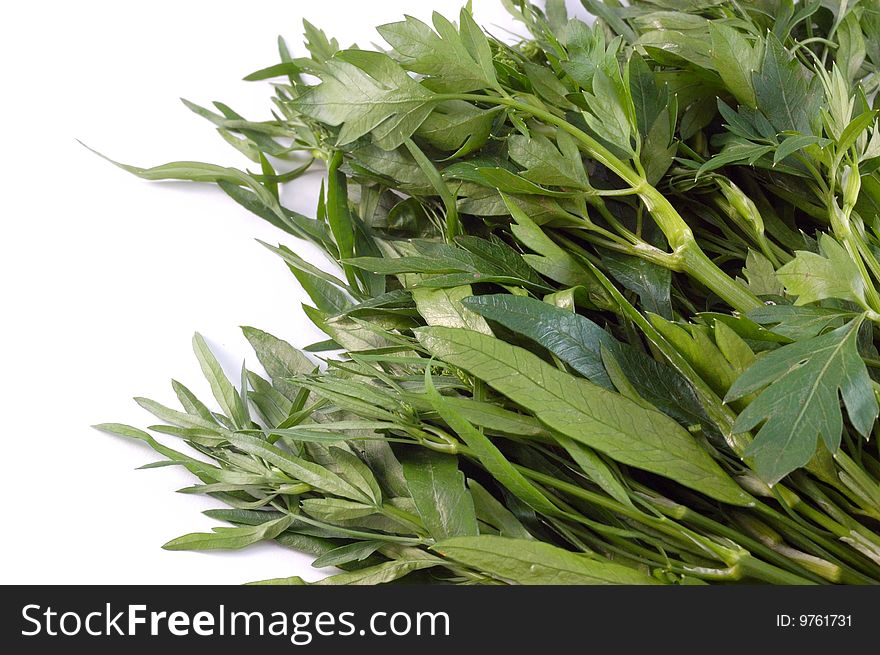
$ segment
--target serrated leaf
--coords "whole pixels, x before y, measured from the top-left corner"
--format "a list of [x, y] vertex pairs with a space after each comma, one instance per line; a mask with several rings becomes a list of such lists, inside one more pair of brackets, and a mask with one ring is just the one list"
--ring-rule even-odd
[[523, 177], [538, 184], [587, 190], [590, 186], [578, 148], [570, 136], [566, 132], [558, 131], [556, 144], [543, 135], [533, 135], [530, 139], [518, 134], [510, 136], [507, 141], [510, 158], [526, 169], [521, 173]]
[[768, 295], [783, 296], [783, 285], [777, 278], [773, 265], [767, 257], [757, 251], [749, 249], [742, 272], [749, 288], [756, 295]]
[[812, 134], [811, 123], [816, 113], [820, 95], [810, 92], [806, 68], [787, 51], [776, 36], [771, 33], [767, 36], [764, 51], [764, 55], [760, 72], [753, 73], [752, 79], [757, 105], [766, 116], [777, 132], [791, 131], [802, 134]]
[[836, 452], [840, 442], [843, 425], [840, 397], [853, 425], [864, 437], [868, 435], [878, 415], [878, 406], [865, 365], [857, 351], [857, 337], [862, 321], [860, 317], [828, 333], [784, 346], [761, 357], [739, 377], [729, 391], [724, 401], [731, 401], [764, 389], [740, 414], [733, 428], [737, 432], [744, 432], [764, 423], [745, 453], [755, 458], [755, 470], [767, 483], [774, 483], [792, 471], [807, 464], [815, 452], [820, 434], [829, 451]]
[[[448, 20], [435, 11], [433, 17], [434, 29], [412, 16], [407, 16], [405, 21], [378, 26], [377, 30], [392, 47], [397, 58], [410, 70], [428, 76], [427, 87], [439, 92], [463, 92], [479, 90], [497, 86], [494, 69], [491, 65], [491, 53], [487, 54], [488, 44], [479, 29], [469, 23], [463, 23], [461, 34]], [[462, 18], [470, 18], [469, 12], [462, 10]]]
[[794, 259], [777, 271], [777, 277], [785, 287], [787, 293], [797, 297], [794, 305], [804, 305], [828, 298], [835, 298], [851, 301], [865, 307], [865, 293], [864, 282], [856, 265], [845, 249], [832, 236], [822, 233], [819, 239], [820, 254], [804, 251], [796, 251]]
[[461, 301], [473, 295], [473, 291], [469, 285], [444, 289], [417, 288], [412, 290], [412, 296], [416, 303], [419, 313], [428, 325], [437, 325], [451, 327], [463, 327], [488, 334], [492, 334], [491, 330], [483, 318], [466, 308]]
[[415, 132], [415, 136], [425, 140], [433, 146], [442, 150], [454, 152], [449, 158], [461, 157], [482, 147], [488, 139], [500, 108], [480, 109], [467, 102], [459, 100], [453, 100], [440, 103]]
[[499, 323], [508, 329], [534, 340], [586, 378], [607, 389], [613, 389], [601, 359], [600, 346], [613, 347], [616, 342], [611, 335], [590, 320], [575, 313], [552, 306], [536, 299], [505, 294], [495, 294], [470, 297], [462, 302], [466, 307], [485, 318]]
[[321, 84], [311, 88], [293, 102], [295, 107], [305, 115], [329, 125], [341, 126], [336, 145], [346, 145], [369, 133], [380, 148], [390, 150], [397, 148], [418, 128], [433, 109], [435, 95], [414, 80], [395, 62], [383, 53], [348, 50], [327, 61]]
[[659, 412], [648, 410], [625, 398], [589, 382], [566, 374], [525, 350], [479, 333], [453, 328], [421, 328], [416, 332], [420, 342], [437, 357], [476, 376], [532, 413], [550, 427], [605, 454], [617, 461], [662, 475], [717, 499], [734, 504], [749, 504], [750, 499], [696, 442], [693, 437], [672, 419]]
[[843, 324], [844, 320], [854, 316], [853, 312], [829, 308], [786, 305], [767, 305], [754, 309], [747, 314], [750, 319], [761, 325], [773, 325], [769, 329], [774, 333], [796, 341], [815, 336], [831, 327], [838, 327]]
[[707, 422], [704, 412], [691, 387], [676, 371], [615, 340], [607, 332], [585, 317], [530, 298], [502, 294], [477, 296], [464, 301], [467, 306], [477, 313], [535, 341], [592, 382], [610, 390], [614, 389], [601, 356], [602, 347], [612, 351], [619, 365], [638, 393], [659, 409], [688, 426]]

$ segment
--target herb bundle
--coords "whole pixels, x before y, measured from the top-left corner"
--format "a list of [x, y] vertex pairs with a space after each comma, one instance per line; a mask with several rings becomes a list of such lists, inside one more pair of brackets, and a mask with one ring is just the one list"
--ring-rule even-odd
[[[290, 235], [316, 244], [339, 269], [331, 275], [283, 245], [265, 245], [282, 259], [313, 302], [304, 312], [329, 338], [301, 351], [255, 327], [244, 330], [269, 378], [243, 368], [236, 387], [198, 335], [193, 347], [221, 411], [214, 411], [175, 381], [180, 410], [137, 399], [163, 423], [150, 430], [182, 439], [199, 457], [166, 447], [147, 432], [115, 423], [98, 428], [141, 441], [201, 481], [183, 492], [209, 494], [230, 506], [207, 514], [233, 525], [174, 539], [167, 549], [236, 549], [267, 539], [316, 555], [315, 565], [343, 569], [318, 584], [373, 584], [401, 579], [466, 584], [766, 582], [780, 584], [880, 583], [880, 451], [877, 446], [880, 284], [880, 2], [670, 0], [582, 2], [597, 17], [592, 26], [567, 16], [563, 1], [549, 0], [543, 9], [522, 0], [505, 0], [532, 36], [512, 46], [483, 32], [465, 7], [455, 23], [436, 14], [432, 26], [411, 18], [377, 28], [391, 48], [383, 52], [345, 48], [306, 22], [307, 58], [293, 58], [280, 41], [281, 61], [246, 78], [274, 81], [273, 118], [251, 122], [220, 102], [212, 109], [186, 103], [254, 164], [253, 172], [194, 162], [176, 162], [148, 169], [119, 165], [140, 177], [216, 183], [232, 199]], [[278, 191], [320, 161], [327, 170], [313, 219], [284, 208]], [[296, 576], [266, 582], [300, 584]]]

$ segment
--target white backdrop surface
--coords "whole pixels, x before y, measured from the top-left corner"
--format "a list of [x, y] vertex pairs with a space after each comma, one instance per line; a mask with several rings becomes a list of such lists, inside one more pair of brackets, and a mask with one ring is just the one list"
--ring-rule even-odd
[[[405, 12], [428, 20], [432, 9], [454, 17], [461, 0], [303, 1], [155, 0], [149, 3], [95, 2], [20, 2], [7, 5], [0, 29], [3, 141], [0, 258], [0, 358], [0, 403], [3, 419], [0, 473], [3, 495], [0, 583], [231, 583], [296, 574], [314, 580], [324, 574], [309, 567], [310, 557], [265, 544], [236, 553], [163, 552], [161, 544], [183, 533], [210, 529], [216, 523], [199, 512], [217, 505], [210, 499], [173, 492], [193, 482], [184, 470], [172, 467], [136, 472], [135, 467], [157, 459], [145, 447], [93, 431], [90, 424], [110, 421], [149, 426], [152, 418], [130, 400], [141, 395], [172, 404], [171, 377], [181, 380], [203, 398], [211, 398], [189, 346], [192, 332], [201, 331], [229, 371], [254, 358], [237, 326], [251, 324], [301, 346], [321, 338], [299, 309], [306, 298], [279, 260], [253, 240], [282, 241], [315, 263], [318, 253], [264, 223], [207, 185], [150, 183], [136, 179], [86, 151], [75, 138], [121, 161], [146, 166], [180, 158], [244, 167], [250, 163], [222, 141], [207, 122], [182, 107], [181, 96], [203, 105], [220, 99], [251, 119], [268, 118], [269, 85], [240, 81], [245, 74], [276, 62], [275, 36], [284, 35], [295, 54], [303, 54], [300, 23], [304, 17], [347, 45], [380, 41], [372, 26], [400, 19]], [[476, 20], [498, 35], [516, 27], [498, 0], [474, 0]], [[284, 202], [292, 208], [312, 216], [319, 174], [288, 188]]]

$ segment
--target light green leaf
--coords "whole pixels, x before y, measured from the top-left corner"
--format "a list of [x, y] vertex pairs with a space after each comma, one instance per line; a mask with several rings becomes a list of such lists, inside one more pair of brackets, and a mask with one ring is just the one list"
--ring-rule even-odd
[[162, 547], [167, 550], [189, 550], [193, 551], [216, 550], [237, 550], [261, 541], [273, 539], [286, 530], [291, 524], [294, 518], [290, 515], [284, 515], [279, 518], [255, 526], [229, 527], [214, 528], [214, 533], [191, 533], [171, 540]]
[[783, 285], [777, 278], [773, 265], [768, 258], [759, 252], [749, 249], [742, 272], [749, 288], [756, 295], [770, 295], [783, 296]]
[[491, 441], [458, 413], [452, 405], [448, 404], [434, 386], [430, 376], [430, 370], [426, 369], [425, 379], [426, 393], [433, 407], [447, 424], [468, 446], [479, 461], [499, 483], [537, 512], [550, 516], [558, 516], [562, 513], [548, 498], [520, 473]]
[[[416, 18], [407, 16], [405, 21], [378, 26], [377, 30], [392, 47], [398, 60], [410, 70], [428, 76], [427, 87], [439, 92], [463, 92], [479, 90], [497, 86], [490, 53], [486, 56], [488, 44], [479, 29], [470, 21], [459, 34], [454, 25], [435, 11], [433, 17], [434, 29]], [[462, 11], [462, 17], [468, 12]]]
[[347, 145], [370, 132], [376, 145], [386, 150], [392, 150], [400, 146], [422, 123], [434, 108], [434, 95], [414, 80], [396, 63], [384, 53], [350, 50], [338, 54], [326, 62], [326, 68], [321, 84], [311, 88], [293, 102], [295, 107], [305, 115], [329, 125], [341, 127], [337, 140], [338, 146]]
[[479, 520], [495, 528], [503, 536], [520, 539], [530, 539], [534, 538], [526, 529], [513, 513], [508, 509], [475, 480], [469, 479], [468, 486], [473, 497], [477, 516]]
[[527, 179], [538, 184], [587, 190], [591, 188], [586, 173], [579, 150], [570, 136], [561, 130], [557, 132], [557, 144], [543, 135], [534, 135], [530, 138], [517, 134], [508, 137], [509, 156], [516, 162], [525, 168], [521, 175]]
[[777, 271], [777, 277], [784, 286], [788, 294], [796, 296], [795, 305], [803, 305], [829, 298], [836, 298], [851, 301], [866, 307], [864, 282], [856, 265], [845, 249], [832, 236], [822, 233], [819, 238], [819, 246], [821, 255], [807, 251], [797, 251], [794, 259]]
[[491, 330], [483, 318], [463, 306], [462, 300], [473, 295], [472, 288], [468, 285], [443, 289], [417, 288], [412, 290], [412, 296], [415, 301], [419, 313], [428, 325], [434, 325], [452, 327], [463, 327], [487, 334], [492, 334]]
[[375, 506], [348, 500], [333, 498], [308, 498], [301, 501], [301, 505], [304, 511], [314, 518], [322, 521], [331, 522], [343, 521], [361, 518], [372, 515], [377, 511]]
[[456, 456], [439, 453], [420, 446], [407, 451], [401, 459], [404, 473], [410, 492], [425, 526], [431, 536], [438, 540], [451, 536], [468, 535], [476, 535], [478, 531], [473, 501], [464, 483], [464, 477], [458, 468]]
[[459, 100], [452, 100], [437, 104], [435, 109], [415, 132], [415, 136], [425, 140], [433, 146], [442, 150], [455, 152], [450, 158], [461, 157], [482, 147], [488, 140], [492, 126], [499, 112], [499, 107], [483, 110], [467, 102]]
[[738, 505], [748, 505], [751, 500], [685, 429], [662, 413], [648, 410], [617, 394], [558, 370], [528, 351], [476, 332], [452, 328], [429, 327], [416, 330], [419, 341], [435, 356], [478, 377], [515, 402], [527, 408], [548, 426], [607, 455], [620, 462], [665, 476], [716, 499]]
[[312, 567], [317, 568], [335, 566], [362, 561], [370, 556], [384, 544], [380, 541], [368, 541], [358, 541], [335, 548], [324, 553], [312, 562]]
[[295, 385], [290, 383], [287, 379], [300, 374], [306, 374], [312, 372], [316, 367], [302, 352], [294, 348], [285, 341], [253, 327], [243, 326], [242, 331], [256, 353], [258, 359], [268, 374], [274, 387], [280, 391], [288, 400], [295, 401], [300, 389]]
[[193, 348], [203, 373], [208, 381], [214, 396], [226, 415], [231, 419], [236, 427], [240, 429], [246, 429], [251, 427], [247, 412], [241, 397], [224, 373], [221, 366], [212, 353], [201, 335], [196, 333], [193, 338]]
[[326, 492], [351, 500], [362, 502], [371, 502], [367, 495], [333, 472], [321, 466], [290, 454], [263, 440], [246, 434], [232, 434], [228, 436], [229, 442], [238, 449], [261, 458], [294, 478]]
[[463, 564], [485, 571], [502, 580], [515, 584], [538, 585], [661, 584], [642, 571], [603, 559], [595, 559], [567, 551], [547, 543], [530, 540], [512, 539], [499, 536], [484, 535], [476, 537], [452, 538], [437, 544], [434, 548], [438, 553]]
[[752, 74], [758, 67], [759, 62], [756, 53], [760, 56], [760, 50], [752, 46], [742, 33], [732, 27], [719, 22], [709, 22], [709, 31], [711, 39], [711, 48], [709, 52], [713, 66], [720, 76], [727, 88], [741, 104], [754, 108], [756, 104], [755, 92], [752, 85]]

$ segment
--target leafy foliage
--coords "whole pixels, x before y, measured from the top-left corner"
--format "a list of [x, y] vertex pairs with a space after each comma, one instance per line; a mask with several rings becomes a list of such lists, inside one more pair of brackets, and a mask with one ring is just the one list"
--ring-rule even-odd
[[[306, 57], [295, 58], [281, 41], [279, 62], [247, 77], [274, 82], [273, 112], [269, 120], [250, 121], [223, 103], [186, 105], [250, 162], [256, 171], [185, 161], [147, 168], [116, 164], [141, 178], [212, 182], [241, 206], [329, 256], [330, 268], [308, 260], [289, 245], [270, 245], [311, 299], [304, 313], [328, 338], [301, 350], [257, 328], [243, 328], [262, 368], [228, 375], [199, 334], [192, 344], [217, 407], [174, 380], [179, 409], [142, 397], [136, 401], [161, 421], [147, 432], [115, 423], [98, 428], [145, 444], [165, 459], [151, 466], [181, 465], [198, 480], [181, 492], [207, 494], [229, 506], [208, 514], [233, 526], [181, 536], [166, 549], [233, 549], [268, 540], [314, 555], [314, 566], [341, 568], [318, 584], [377, 584], [408, 580], [461, 584], [642, 584], [704, 581], [880, 583], [880, 458], [871, 437], [878, 418], [876, 324], [880, 324], [880, 127], [877, 106], [879, 13], [864, 3], [674, 1], [582, 2], [596, 18], [592, 26], [570, 15], [559, 0], [540, 7], [520, 0], [505, 3], [530, 36], [510, 43], [483, 32], [465, 7], [455, 23], [435, 13], [431, 26], [411, 17], [378, 28], [389, 48], [378, 52], [347, 48], [306, 22]], [[327, 163], [313, 218], [283, 207], [281, 189], [316, 163]], [[162, 443], [168, 437], [183, 440], [185, 453]], [[305, 584], [297, 576], [261, 584]]]

